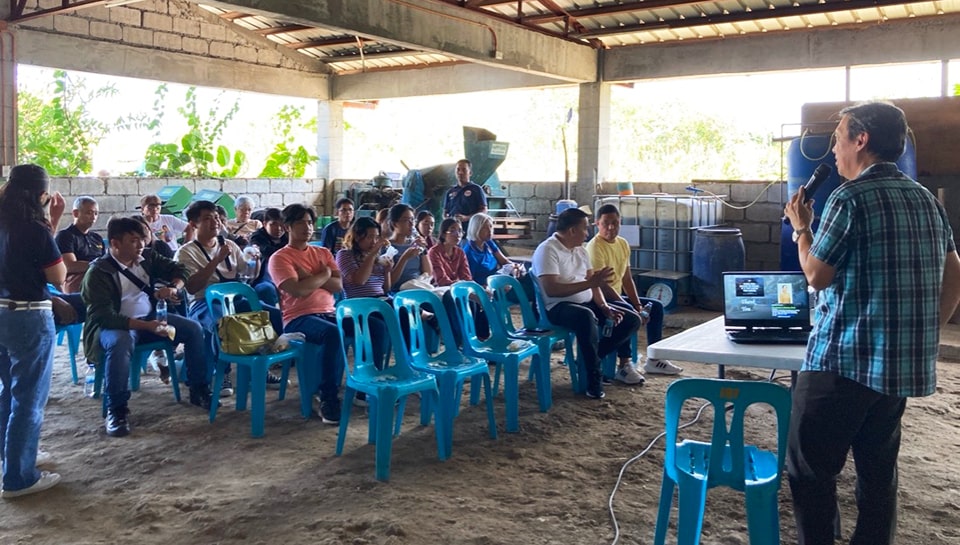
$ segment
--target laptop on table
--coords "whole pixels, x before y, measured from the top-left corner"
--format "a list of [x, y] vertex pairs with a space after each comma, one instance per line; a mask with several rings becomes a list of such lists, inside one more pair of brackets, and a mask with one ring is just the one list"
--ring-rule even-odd
[[802, 272], [779, 271], [763, 272], [723, 272], [724, 321], [727, 338], [735, 343], [785, 344], [806, 344], [812, 329], [809, 302], [808, 284]]

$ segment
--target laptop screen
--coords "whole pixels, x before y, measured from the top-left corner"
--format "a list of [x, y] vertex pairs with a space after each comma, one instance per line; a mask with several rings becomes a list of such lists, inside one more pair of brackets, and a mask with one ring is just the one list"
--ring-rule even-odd
[[811, 330], [808, 285], [803, 272], [762, 272], [723, 272], [724, 311], [725, 325], [729, 327], [758, 328], [796, 328]]

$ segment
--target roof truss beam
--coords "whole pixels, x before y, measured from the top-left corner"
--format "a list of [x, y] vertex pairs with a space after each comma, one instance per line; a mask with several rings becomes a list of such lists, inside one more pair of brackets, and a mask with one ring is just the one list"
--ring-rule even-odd
[[379, 2], [346, 0], [187, 0], [193, 3], [202, 3], [230, 11], [255, 14], [282, 20], [286, 23], [317, 26], [392, 44], [408, 49], [440, 54], [460, 60], [578, 83], [596, 80], [598, 61], [594, 47], [539, 32], [530, 32], [528, 28], [485, 14], [453, 5], [425, 0], [405, 0], [401, 2]]

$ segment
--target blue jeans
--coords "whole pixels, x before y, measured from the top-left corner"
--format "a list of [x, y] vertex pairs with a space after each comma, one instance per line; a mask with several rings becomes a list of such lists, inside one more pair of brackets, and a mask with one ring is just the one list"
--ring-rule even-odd
[[[305, 334], [307, 343], [321, 347], [319, 363], [320, 374], [318, 388], [321, 401], [335, 401], [338, 397], [338, 390], [346, 366], [344, 358], [339, 328], [333, 315], [309, 314], [292, 319], [284, 328], [284, 332], [297, 332]], [[373, 339], [374, 361], [382, 367], [389, 345], [389, 337], [386, 325], [383, 321], [376, 318], [369, 320], [369, 328]], [[353, 336], [353, 321], [346, 320], [344, 324], [344, 336]]]
[[13, 311], [0, 308], [0, 443], [3, 449], [3, 489], [9, 491], [21, 490], [34, 485], [41, 477], [35, 465], [44, 410], [49, 394], [52, 371], [55, 330], [52, 310], [33, 310]]
[[[131, 359], [136, 344], [154, 342], [166, 339], [148, 331], [126, 330], [103, 330], [100, 334], [100, 343], [105, 352], [104, 365], [104, 393], [106, 406], [111, 410], [126, 406], [130, 397], [129, 382]], [[184, 362], [187, 372], [187, 380], [192, 388], [208, 384], [207, 365], [205, 358], [203, 330], [197, 321], [174, 314], [168, 314], [168, 323], [177, 329], [173, 344], [184, 343]]]
[[614, 327], [610, 337], [600, 337], [599, 324], [606, 320], [602, 311], [592, 300], [584, 304], [568, 302], [559, 302], [546, 312], [551, 323], [570, 329], [575, 333], [580, 351], [583, 356], [587, 372], [588, 388], [593, 389], [599, 387], [601, 371], [600, 363], [602, 358], [625, 345], [629, 348], [629, 338], [637, 332], [640, 322], [639, 316], [633, 312], [624, 312], [622, 321]]
[[[218, 318], [223, 312], [212, 312], [204, 298], [193, 300], [188, 309], [188, 317], [200, 323], [203, 331], [207, 367], [205, 384], [211, 382], [218, 355]], [[276, 307], [261, 303], [262, 310], [269, 312], [271, 324], [277, 333], [283, 330], [281, 311]], [[249, 302], [241, 298], [237, 298], [235, 302], [236, 312], [249, 312], [251, 308]], [[231, 369], [227, 366], [227, 372]]]
[[[652, 302], [649, 319], [646, 325], [647, 344], [649, 345], [657, 342], [661, 340], [663, 336], [664, 309], [662, 303], [654, 299], [639, 297], [639, 300], [642, 306]], [[609, 301], [610, 304], [616, 306], [622, 310], [628, 310], [633, 313], [637, 312], [624, 296], [621, 301]], [[632, 351], [628, 342], [618, 348], [618, 358], [633, 358]]]
[[253, 286], [260, 301], [265, 304], [272, 306], [278, 306], [279, 302], [279, 297], [277, 289], [272, 282], [266, 280], [260, 282]]

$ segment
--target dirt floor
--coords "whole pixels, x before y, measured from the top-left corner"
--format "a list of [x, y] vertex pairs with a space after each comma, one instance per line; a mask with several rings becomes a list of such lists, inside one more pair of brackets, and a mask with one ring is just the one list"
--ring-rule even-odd
[[[334, 457], [337, 428], [299, 417], [298, 391], [294, 384], [284, 402], [268, 391], [265, 438], [251, 439], [249, 412], [235, 412], [230, 398], [212, 425], [203, 411], [186, 403], [174, 404], [170, 388], [149, 374], [131, 401], [133, 433], [121, 440], [105, 436], [99, 401], [82, 397], [82, 386], [71, 385], [65, 347], [59, 347], [41, 446], [55, 456], [63, 481], [49, 492], [0, 503], [0, 544], [121, 544], [159, 545], [223, 543], [302, 544], [602, 544], [615, 540], [608, 502], [622, 465], [641, 451], [663, 430], [663, 394], [671, 379], [652, 377], [644, 387], [609, 386], [607, 398], [600, 402], [573, 395], [558, 351], [553, 365], [554, 407], [547, 413], [538, 413], [534, 384], [521, 384], [521, 433], [505, 434], [502, 397], [496, 401], [500, 438], [489, 440], [483, 409], [465, 405], [455, 425], [453, 458], [439, 462], [432, 427], [419, 427], [417, 399], [408, 402], [402, 435], [394, 441], [390, 483], [374, 480], [374, 447], [366, 444], [366, 410], [355, 407], [343, 457]], [[960, 363], [941, 363], [938, 394], [908, 403], [900, 463], [899, 543], [933, 545], [960, 544], [960, 478], [955, 468], [960, 446]], [[663, 440], [627, 469], [613, 503], [622, 543], [651, 544], [661, 481]], [[709, 493], [702, 544], [735, 545], [748, 543], [742, 495], [716, 488]], [[840, 486], [844, 533], [849, 538], [854, 516], [852, 462], [842, 476]], [[795, 543], [796, 535], [785, 477], [780, 496], [782, 543]], [[769, 448], [775, 441], [768, 412], [756, 408], [752, 439]], [[690, 437], [706, 437], [713, 415], [707, 414], [684, 432]], [[713, 366], [685, 364], [687, 376], [715, 376]], [[730, 370], [730, 378], [764, 379], [766, 373]], [[685, 414], [692, 417], [697, 407], [689, 405]]]

